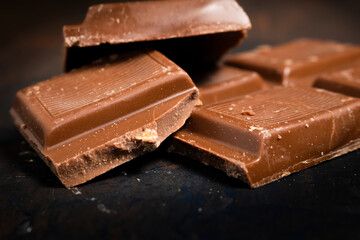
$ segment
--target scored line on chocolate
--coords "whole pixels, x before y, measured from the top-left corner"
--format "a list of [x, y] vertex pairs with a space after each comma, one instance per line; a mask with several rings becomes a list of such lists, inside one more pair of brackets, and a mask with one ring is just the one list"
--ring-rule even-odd
[[[134, 56], [128, 56], [127, 60], [121, 63], [125, 69], [134, 69], [134, 71], [118, 72], [118, 66], [111, 66], [111, 62], [108, 64], [103, 64], [96, 66], [96, 74], [89, 76], [85, 76], [81, 73], [76, 72], [70, 73], [65, 77], [61, 83], [61, 88], [58, 86], [54, 86], [59, 83], [54, 84], [53, 88], [41, 89], [41, 85], [35, 86], [32, 92], [33, 94], [52, 117], [56, 118], [60, 116], [93, 103], [106, 99], [122, 92], [129, 88], [161, 74], [168, 69], [159, 62], [155, 60], [149, 55], [136, 55]], [[91, 78], [99, 78], [98, 86], [91, 84]], [[74, 75], [78, 75], [75, 82], [74, 79]], [[101, 93], [95, 90], [101, 88]], [[125, 58], [119, 59], [115, 61], [121, 61]], [[153, 61], [148, 61], [150, 57]], [[81, 88], [81, 91], [75, 91]]]

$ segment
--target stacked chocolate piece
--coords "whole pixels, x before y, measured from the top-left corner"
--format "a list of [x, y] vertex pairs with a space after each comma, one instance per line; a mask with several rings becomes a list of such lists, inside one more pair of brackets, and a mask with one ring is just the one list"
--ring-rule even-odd
[[205, 0], [201, 1], [183, 0], [136, 2], [112, 4], [103, 4], [90, 7], [83, 24], [64, 27], [66, 54], [65, 67], [66, 73], [26, 88], [18, 92], [10, 112], [19, 130], [66, 187], [72, 187], [85, 182], [115, 167], [147, 152], [155, 150], [165, 139], [169, 139], [169, 151], [179, 153], [225, 171], [228, 175], [242, 179], [252, 187], [258, 187], [294, 172], [360, 148], [360, 81], [359, 77], [360, 47], [328, 41], [303, 39], [275, 47], [263, 46], [251, 51], [230, 56], [223, 62], [224, 56], [241, 42], [251, 27], [249, 18], [235, 0]]

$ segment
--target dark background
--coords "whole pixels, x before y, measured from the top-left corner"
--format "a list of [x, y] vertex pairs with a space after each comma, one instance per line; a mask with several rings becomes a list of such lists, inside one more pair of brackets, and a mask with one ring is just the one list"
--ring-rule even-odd
[[[62, 72], [63, 52], [62, 25], [80, 23], [84, 17], [88, 6], [101, 1], [65, 0], [61, 1], [12, 1], [2, 2], [0, 10], [0, 77], [0, 239], [63, 239], [67, 238], [136, 239], [152, 238], [157, 239], [210, 239], [214, 238], [229, 239], [280, 239], [284, 238], [303, 239], [360, 239], [360, 154], [359, 150], [287, 177], [258, 189], [249, 189], [243, 182], [228, 177], [221, 172], [186, 158], [165, 153], [161, 149], [123, 165], [92, 181], [72, 189], [64, 188], [43, 162], [24, 141], [13, 125], [8, 113], [17, 90], [39, 81], [49, 78]], [[239, 0], [254, 25], [248, 37], [236, 51], [251, 49], [260, 44], [277, 44], [301, 37], [329, 39], [356, 44], [360, 44], [360, 1], [337, 1], [317, 0], [294, 1], [278, 0], [269, 1]]]

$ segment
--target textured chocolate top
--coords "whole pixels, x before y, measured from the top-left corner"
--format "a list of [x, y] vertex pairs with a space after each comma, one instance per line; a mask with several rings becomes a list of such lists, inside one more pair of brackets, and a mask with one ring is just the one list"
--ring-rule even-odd
[[[296, 88], [276, 88], [196, 109], [184, 128], [173, 135], [181, 144], [171, 146], [175, 151], [196, 159], [226, 171], [229, 175], [242, 178], [254, 187], [262, 185], [321, 161], [328, 159], [337, 154], [347, 152], [360, 147], [360, 101], [357, 99], [320, 90]], [[350, 145], [347, 149], [339, 150], [343, 147]]]
[[360, 61], [356, 66], [339, 71], [332, 72], [321, 75], [314, 83], [314, 87], [322, 88], [328, 90], [360, 98]]
[[301, 39], [288, 43], [273, 47], [267, 46], [263, 46], [251, 51], [234, 55], [229, 58], [227, 62], [228, 64], [256, 71], [269, 80], [281, 83], [287, 86], [311, 86], [316, 77], [325, 72], [336, 69], [340, 69], [352, 64], [353, 61], [360, 60], [360, 47], [328, 41], [324, 41], [308, 39]]
[[149, 1], [106, 4], [97, 5], [90, 7], [83, 23], [79, 25], [64, 26], [63, 33], [67, 50], [65, 66], [66, 70], [79, 67], [108, 54], [118, 53], [130, 48], [149, 47], [157, 49], [182, 67], [189, 67], [195, 64], [212, 64], [240, 42], [251, 25], [247, 15], [235, 0], [204, 0], [200, 1], [186, 0], [174, 0], [172, 1]]
[[[125, 92], [129, 89], [141, 84], [150, 79], [158, 77], [169, 71], [170, 67], [164, 65], [157, 61], [147, 54], [140, 54], [140, 52], [127, 54], [120, 57], [117, 55], [110, 56], [110, 64], [105, 64], [101, 61], [87, 68], [87, 71], [74, 71], [52, 79], [48, 81], [38, 83], [28, 90], [35, 95], [41, 104], [53, 118], [58, 118], [71, 112], [73, 114], [84, 109], [84, 107]], [[119, 69], [126, 69], [126, 71], [119, 71]]]

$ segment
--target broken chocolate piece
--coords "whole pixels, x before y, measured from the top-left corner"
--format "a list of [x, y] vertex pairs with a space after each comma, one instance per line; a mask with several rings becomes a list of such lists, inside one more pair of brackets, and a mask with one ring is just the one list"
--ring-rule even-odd
[[33, 85], [18, 92], [13, 106], [10, 112], [20, 131], [66, 187], [71, 187], [85, 182], [107, 171], [144, 153], [154, 150], [169, 135], [181, 127], [189, 116], [193, 108], [198, 102], [198, 91], [188, 75], [180, 68], [157, 51], [148, 50], [144, 51], [140, 50], [119, 55], [114, 55], [96, 62], [90, 65]]
[[337, 43], [330, 41], [325, 41], [306, 39], [301, 39], [295, 41], [274, 47], [266, 46], [262, 46], [254, 50], [248, 52], [235, 54], [227, 60], [227, 64], [250, 70], [256, 71], [267, 80], [288, 86], [304, 86], [309, 87], [313, 85], [315, 79], [321, 74], [325, 72], [346, 68], [352, 65], [353, 61], [360, 60], [360, 47], [351, 45]]
[[360, 98], [360, 63], [356, 66], [339, 71], [337, 71], [321, 75], [314, 83], [314, 87], [325, 89], [331, 91], [340, 93], [351, 96]]
[[226, 66], [222, 66], [210, 70], [195, 72], [197, 73], [190, 73], [191, 77], [195, 83], [199, 88], [200, 94], [200, 99], [204, 105], [231, 99], [232, 98], [251, 93], [260, 90], [267, 88], [266, 84], [260, 76], [255, 72], [247, 71], [239, 69], [234, 67]]
[[[344, 154], [360, 147], [360, 100], [339, 94], [333, 93], [318, 89], [304, 88], [278, 87], [219, 103], [197, 108], [192, 114], [185, 126], [174, 134], [169, 150], [187, 156], [224, 171], [230, 176], [240, 178], [252, 187], [258, 187], [276, 180], [292, 173]], [[250, 109], [254, 114], [241, 114]]]
[[67, 51], [65, 67], [66, 71], [89, 63], [93, 60], [106, 55], [120, 52], [126, 49], [143, 47], [144, 44], [158, 50], [182, 67], [190, 68], [195, 64], [212, 64], [232, 48], [236, 46], [245, 36], [247, 31], [251, 26], [248, 16], [235, 0], [227, 0], [223, 1], [213, 0], [196, 1], [190, 0], [174, 0], [172, 1], [155, 1], [102, 4], [90, 7], [83, 23], [79, 25], [64, 26], [63, 32]]

